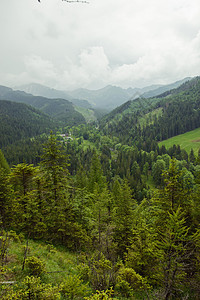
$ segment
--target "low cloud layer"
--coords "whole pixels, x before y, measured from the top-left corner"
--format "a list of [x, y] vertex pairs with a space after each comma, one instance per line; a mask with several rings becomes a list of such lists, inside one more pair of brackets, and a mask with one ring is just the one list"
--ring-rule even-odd
[[160, 83], [165, 84], [190, 76], [200, 75], [200, 6], [199, 1], [177, 0], [178, 1], [140, 0], [115, 1], [111, 0], [91, 0], [89, 4], [69, 4], [60, 0], [44, 0], [39, 3], [35, 0], [24, 0], [16, 1], [8, 0], [0, 3], [0, 24], [1, 28], [0, 35], [1, 43], [0, 68], [0, 84], [11, 86], [32, 82], [36, 82], [60, 89], [73, 89], [81, 87], [96, 89], [109, 84], [125, 87], [141, 87], [147, 85]]

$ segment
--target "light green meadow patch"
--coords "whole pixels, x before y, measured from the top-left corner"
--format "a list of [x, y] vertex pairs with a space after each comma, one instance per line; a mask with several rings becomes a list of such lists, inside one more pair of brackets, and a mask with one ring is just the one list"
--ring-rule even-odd
[[193, 149], [196, 155], [200, 147], [200, 128], [198, 128], [196, 129], [188, 132], [171, 138], [161, 142], [159, 144], [160, 148], [163, 144], [167, 149], [171, 147], [175, 144], [176, 145], [180, 145], [181, 149], [183, 149], [187, 151], [189, 153], [191, 149]]
[[89, 123], [97, 120], [96, 115], [95, 117], [94, 112], [93, 110], [80, 107], [77, 107], [76, 105], [75, 110], [77, 111], [83, 115], [87, 123]]

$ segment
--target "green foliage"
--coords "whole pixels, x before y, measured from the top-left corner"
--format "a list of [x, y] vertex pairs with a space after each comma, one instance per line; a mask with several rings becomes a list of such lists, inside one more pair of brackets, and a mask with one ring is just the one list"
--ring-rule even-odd
[[152, 173], [153, 177], [154, 180], [157, 185], [161, 185], [163, 183], [163, 179], [162, 174], [166, 167], [165, 161], [161, 159], [158, 159], [153, 165], [152, 169]]
[[96, 188], [98, 186], [99, 191], [103, 191], [102, 190], [105, 186], [105, 178], [102, 171], [101, 166], [97, 153], [93, 153], [95, 154], [93, 155], [90, 169], [88, 181], [88, 190], [91, 192], [93, 192], [96, 184]]
[[1, 150], [0, 148], [0, 168], [2, 168], [6, 170], [6, 171], [10, 171], [8, 170], [10, 169], [8, 164], [6, 160], [2, 151]]
[[53, 300], [60, 299], [59, 288], [57, 287], [53, 287], [49, 284], [43, 284], [40, 279], [32, 276], [31, 277], [27, 276], [23, 281], [21, 284], [16, 284], [13, 288], [9, 288], [4, 291], [7, 293], [3, 293], [2, 298], [0, 299], [7, 300], [11, 299], [15, 300], [19, 300], [21, 299], [23, 300], [27, 299], [36, 300]]
[[69, 276], [64, 280], [60, 286], [60, 290], [61, 294], [65, 297], [63, 298], [72, 300], [76, 299], [84, 299], [82, 298], [91, 292], [89, 291], [88, 284], [84, 284], [83, 282], [78, 275], [73, 275], [75, 276]]
[[[44, 147], [41, 163], [37, 166], [23, 162], [13, 167], [9, 174], [4, 168], [0, 168], [0, 209], [1, 239], [0, 243], [2, 271], [1, 276], [2, 281], [7, 278], [18, 282], [12, 286], [2, 287], [1, 295], [15, 299], [44, 299], [54, 299], [58, 298], [71, 299], [109, 299], [116, 295], [120, 299], [125, 297], [130, 299], [153, 298], [165, 299], [185, 297], [196, 297], [199, 293], [198, 281], [200, 277], [199, 256], [199, 201], [199, 154], [197, 158], [191, 150], [190, 156], [177, 145], [168, 150], [164, 147], [158, 148], [156, 141], [185, 129], [189, 126], [188, 112], [191, 112], [185, 92], [183, 94], [183, 104], [180, 108], [180, 96], [155, 99], [158, 106], [150, 108], [144, 100], [126, 104], [117, 110], [118, 114], [105, 125], [104, 132], [114, 134], [118, 137], [103, 135], [101, 129], [91, 124], [70, 128], [66, 126], [65, 131], [72, 133], [73, 139], [66, 144], [51, 133]], [[21, 237], [5, 233], [9, 228], [24, 234], [27, 240], [25, 250], [20, 242]], [[192, 100], [192, 127], [197, 126], [198, 102]], [[174, 119], [173, 108], [175, 112], [182, 109], [180, 116], [185, 114], [186, 118], [181, 128], [178, 120]], [[146, 185], [147, 178], [151, 182], [152, 176], [157, 187], [154, 191]], [[71, 256], [65, 256], [67, 249], [71, 251], [71, 255], [78, 255], [83, 251], [77, 260]], [[39, 240], [37, 245], [31, 239], [33, 238], [49, 243], [44, 248]], [[146, 104], [142, 111], [138, 111], [140, 103]], [[90, 297], [91, 289], [100, 291]], [[19, 240], [18, 246], [13, 249], [14, 240]], [[58, 245], [63, 248], [63, 253], [58, 252]], [[27, 274], [36, 276], [31, 277], [24, 279]], [[168, 117], [172, 122], [168, 127]], [[131, 113], [133, 106], [136, 113]], [[170, 159], [173, 155], [177, 159]], [[25, 262], [25, 270], [22, 271]]]
[[42, 146], [47, 139], [47, 136], [48, 135], [44, 134], [39, 136], [35, 136], [34, 138], [25, 138], [22, 140], [16, 140], [11, 144], [9, 144], [2, 148], [3, 151], [8, 162], [10, 166], [15, 165], [26, 162], [26, 163], [31, 164], [37, 165], [40, 161], [40, 157], [42, 154]]
[[132, 197], [130, 188], [126, 181], [123, 181], [121, 185], [119, 182], [120, 181], [116, 181], [113, 187], [113, 195], [115, 208], [114, 211], [113, 219], [115, 227], [114, 232], [114, 240], [117, 245], [117, 252], [120, 257], [123, 258], [125, 253], [126, 253], [130, 244], [133, 233], [132, 231], [133, 217], [133, 211], [135, 207], [136, 209], [136, 202]]
[[[161, 141], [169, 138], [192, 130], [200, 127], [200, 112], [199, 108], [200, 104], [199, 96], [200, 78], [198, 77], [190, 81], [190, 84], [185, 85], [184, 89], [179, 88], [155, 98], [144, 99], [142, 98], [135, 99], [127, 102], [112, 112], [104, 118], [101, 124], [102, 131], [107, 134], [118, 137], [120, 142], [132, 145], [133, 140], [139, 148], [147, 151], [156, 150], [157, 146], [156, 141]], [[145, 118], [150, 113], [151, 113], [149, 118], [145, 119]], [[159, 114], [155, 113], [159, 110]]]
[[0, 147], [7, 145], [25, 138], [30, 138], [44, 133], [48, 133], [51, 130], [55, 129], [55, 125], [53, 121], [46, 115], [35, 109], [22, 103], [18, 103], [7, 101], [0, 100], [0, 109], [1, 113], [0, 118], [1, 127], [0, 136]]
[[189, 229], [186, 225], [186, 221], [184, 217], [184, 213], [178, 208], [177, 210], [169, 214], [166, 225], [165, 231], [162, 233], [160, 233], [160, 240], [157, 241], [157, 247], [160, 249], [159, 262], [158, 268], [160, 269], [160, 274], [158, 280], [160, 280], [163, 287], [163, 291], [164, 299], [169, 299], [173, 295], [180, 297], [181, 291], [186, 283], [187, 274], [187, 270], [190, 269], [193, 263], [192, 261], [193, 253], [195, 245], [195, 240], [194, 236], [189, 233]]
[[10, 216], [12, 216], [12, 210], [13, 212], [12, 205], [12, 200], [13, 190], [8, 180], [8, 175], [7, 171], [3, 168], [0, 167], [0, 225], [10, 224], [9, 223]]
[[37, 257], [33, 256], [32, 257], [28, 257], [26, 260], [26, 265], [29, 271], [29, 273], [30, 275], [40, 277], [45, 271], [45, 265], [43, 261]]
[[113, 298], [113, 296], [114, 292], [112, 288], [104, 291], [97, 291], [96, 294], [91, 295], [93, 296], [88, 297], [84, 297], [85, 300], [110, 300], [114, 299], [113, 300], [117, 298]]
[[33, 165], [27, 165], [29, 164], [21, 163], [23, 164], [18, 164], [18, 165], [11, 169], [10, 177], [10, 181], [13, 183], [15, 190], [16, 194], [20, 196], [25, 196], [33, 187], [33, 178], [37, 171], [37, 167], [36, 169]]
[[116, 285], [116, 289], [119, 293], [128, 298], [128, 297], [133, 296], [134, 293], [138, 291], [143, 291], [148, 289], [151, 287], [147, 284], [147, 280], [145, 280], [142, 276], [138, 274], [131, 268], [124, 268], [124, 267], [119, 270], [118, 275], [116, 280], [117, 284]]
[[93, 288], [96, 289], [102, 290], [107, 289], [110, 285], [112, 281], [113, 273], [113, 269], [111, 261], [105, 258], [105, 256], [101, 253], [100, 252], [97, 256], [93, 255], [88, 264], [90, 268], [89, 279], [91, 283]]

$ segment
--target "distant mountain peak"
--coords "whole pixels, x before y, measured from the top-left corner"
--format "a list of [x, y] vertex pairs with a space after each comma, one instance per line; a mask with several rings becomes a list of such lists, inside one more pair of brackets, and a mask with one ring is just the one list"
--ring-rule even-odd
[[[131, 87], [124, 89], [118, 86], [112, 85], [108, 85], [100, 89], [92, 90], [81, 88], [70, 91], [58, 90], [42, 85], [38, 83], [32, 83], [28, 85], [24, 85], [16, 88], [32, 94], [36, 96], [43, 96], [49, 98], [60, 98], [68, 100], [77, 105], [85, 107], [88, 103], [88, 109], [91, 104], [95, 108], [105, 109], [108, 111], [110, 111], [121, 105], [127, 101], [131, 99], [135, 99], [139, 97], [147, 98], [157, 96], [163, 93], [179, 86], [192, 78], [188, 77], [181, 80], [168, 85], [164, 85], [156, 84], [149, 86], [141, 88], [133, 88]], [[80, 101], [84, 101], [81, 105]]]

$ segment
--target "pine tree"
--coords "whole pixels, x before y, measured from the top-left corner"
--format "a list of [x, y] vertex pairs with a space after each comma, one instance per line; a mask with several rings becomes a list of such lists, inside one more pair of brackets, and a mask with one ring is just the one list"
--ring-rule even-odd
[[48, 197], [55, 203], [59, 200], [60, 196], [62, 198], [67, 188], [67, 177], [69, 173], [67, 168], [68, 164], [68, 158], [63, 149], [61, 143], [57, 140], [55, 135], [51, 132], [48, 142], [44, 145], [42, 158], [41, 164], [43, 172], [44, 172], [46, 180], [47, 193], [49, 193]]
[[88, 177], [88, 190], [91, 192], [93, 192], [96, 187], [98, 186], [99, 192], [103, 190], [103, 189], [106, 185], [106, 180], [104, 176], [103, 177], [103, 172], [102, 170], [100, 161], [98, 156], [96, 152], [93, 155], [90, 170]]
[[5, 169], [8, 173], [10, 169], [8, 163], [5, 158], [3, 153], [0, 148], [0, 167], [4, 169]]
[[163, 299], [167, 300], [173, 298], [178, 300], [181, 295], [181, 291], [183, 291], [185, 285], [187, 285], [187, 272], [190, 272], [190, 270], [195, 268], [194, 256], [194, 252], [196, 241], [199, 237], [199, 233], [194, 235], [189, 233], [189, 228], [186, 224], [186, 220], [184, 216], [184, 213], [179, 207], [176, 211], [170, 212], [166, 221], [166, 226], [164, 232], [160, 232], [158, 238], [157, 243], [157, 247], [159, 250], [159, 262], [158, 269], [160, 270], [160, 274], [158, 280], [161, 280], [161, 284], [163, 288]]
[[130, 247], [132, 237], [133, 235], [132, 228], [133, 230], [133, 211], [137, 205], [135, 200], [132, 197], [130, 188], [127, 183], [128, 182], [124, 181], [120, 184], [118, 180], [116, 180], [113, 187], [112, 194], [113, 192], [114, 204], [114, 213], [113, 220], [115, 228], [114, 233], [114, 241], [115, 241], [117, 245], [117, 250], [116, 248], [118, 255], [122, 258], [124, 258], [124, 254], [127, 252], [129, 245]]

